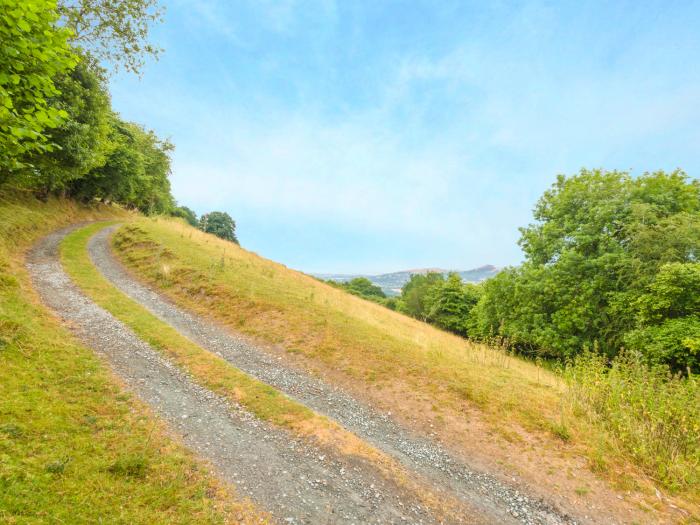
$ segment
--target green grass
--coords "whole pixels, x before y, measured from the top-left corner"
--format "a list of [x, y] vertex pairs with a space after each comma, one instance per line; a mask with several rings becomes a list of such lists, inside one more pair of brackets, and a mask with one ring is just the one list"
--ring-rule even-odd
[[40, 236], [72, 222], [128, 216], [120, 210], [106, 207], [86, 208], [64, 200], [53, 199], [43, 204], [30, 196], [5, 190], [0, 195], [0, 523], [105, 523], [142, 524], [256, 522], [263, 516], [248, 504], [234, 501], [227, 490], [209, 477], [205, 466], [194, 460], [186, 450], [167, 436], [161, 423], [143, 406], [123, 391], [93, 352], [78, 343], [39, 303], [23, 265], [23, 251]]

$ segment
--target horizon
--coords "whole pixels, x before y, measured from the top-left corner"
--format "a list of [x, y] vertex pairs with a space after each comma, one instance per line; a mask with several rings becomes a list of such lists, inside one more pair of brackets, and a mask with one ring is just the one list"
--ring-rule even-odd
[[164, 23], [154, 28], [153, 41], [166, 50], [158, 62], [149, 62], [142, 79], [120, 74], [110, 80], [114, 107], [127, 118], [143, 123], [174, 142], [172, 188], [178, 201], [199, 213], [222, 210], [233, 216], [243, 247], [306, 273], [377, 275], [401, 268], [474, 268], [488, 263], [500, 267], [521, 263], [518, 228], [531, 223], [534, 204], [560, 173], [574, 175], [581, 167], [630, 170], [637, 176], [646, 171], [682, 169], [697, 177], [700, 110], [700, 35], [693, 29], [700, 25], [700, 6], [624, 2], [615, 5], [529, 2], [487, 5], [474, 2], [417, 3], [247, 2], [168, 0]]
[[406, 269], [389, 271], [372, 274], [347, 273], [339, 272], [315, 272], [309, 275], [317, 277], [375, 277], [389, 275], [399, 273], [432, 273], [467, 272], [486, 269], [501, 270], [504, 268], [489, 264], [485, 264], [477, 267], [464, 269], [452, 269], [431, 267]]

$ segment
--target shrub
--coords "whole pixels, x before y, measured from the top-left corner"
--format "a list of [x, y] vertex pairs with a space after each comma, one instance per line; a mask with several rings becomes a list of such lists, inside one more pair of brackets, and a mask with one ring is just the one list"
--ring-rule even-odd
[[648, 365], [639, 352], [623, 352], [610, 362], [598, 353], [585, 351], [566, 366], [566, 375], [569, 383], [568, 400], [573, 410], [588, 416], [594, 424], [600, 425], [610, 441], [649, 475], [671, 489], [689, 487], [700, 483], [700, 386], [694, 374], [687, 377], [671, 373], [666, 365]]

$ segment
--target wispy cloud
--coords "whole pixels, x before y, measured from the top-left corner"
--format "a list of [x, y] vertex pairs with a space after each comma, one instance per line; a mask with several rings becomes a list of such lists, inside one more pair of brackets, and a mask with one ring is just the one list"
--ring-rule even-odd
[[[700, 71], [696, 66], [700, 40], [690, 21], [700, 21], [700, 10], [675, 6], [662, 9], [634, 4], [617, 6], [530, 2], [517, 4], [413, 3], [399, 7], [370, 2], [336, 3], [329, 1], [247, 2], [173, 0], [164, 37], [172, 44], [162, 61], [137, 89], [127, 80], [115, 86], [115, 103], [133, 118], [153, 123], [176, 142], [174, 186], [178, 198], [201, 209], [228, 208], [248, 228], [240, 234], [250, 246], [298, 267], [335, 271], [342, 263], [324, 250], [324, 240], [308, 238], [303, 246], [288, 247], [286, 225], [303, 222], [345, 239], [357, 249], [342, 255], [343, 269], [363, 269], [372, 258], [412, 267], [421, 264], [461, 267], [489, 262], [504, 264], [518, 262], [517, 227], [529, 222], [531, 206], [557, 174], [588, 166], [627, 169], [700, 169], [697, 147], [700, 117]], [[424, 250], [409, 249], [417, 238]]]

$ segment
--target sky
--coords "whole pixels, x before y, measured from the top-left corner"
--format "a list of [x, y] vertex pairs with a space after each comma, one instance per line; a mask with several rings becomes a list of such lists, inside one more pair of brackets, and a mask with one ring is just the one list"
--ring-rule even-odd
[[628, 170], [637, 175], [646, 171], [683, 169], [694, 178], [700, 173], [700, 1], [571, 2], [429, 1], [164, 0], [165, 21], [153, 29], [152, 40], [165, 50], [158, 61], [149, 61], [141, 78], [118, 73], [110, 82], [114, 107], [126, 118], [145, 125], [174, 142], [172, 185], [176, 200], [199, 213], [224, 210], [236, 220], [238, 237], [243, 247], [293, 268], [312, 273], [380, 273], [419, 267], [468, 269], [486, 264], [503, 266], [521, 263], [518, 228], [531, 222], [534, 203], [560, 173], [572, 175], [583, 167]]

